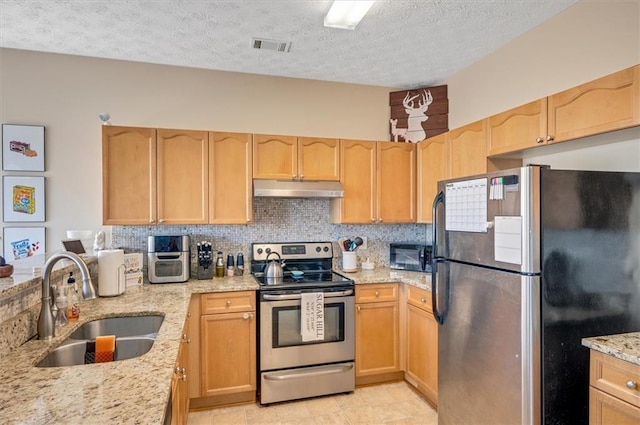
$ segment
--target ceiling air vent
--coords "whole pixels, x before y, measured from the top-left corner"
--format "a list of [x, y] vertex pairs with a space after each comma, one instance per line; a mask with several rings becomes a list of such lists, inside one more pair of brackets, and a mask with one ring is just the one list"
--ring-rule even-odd
[[287, 42], [276, 40], [256, 38], [252, 38], [252, 46], [254, 49], [267, 50], [282, 52], [289, 52], [291, 46], [291, 42]]

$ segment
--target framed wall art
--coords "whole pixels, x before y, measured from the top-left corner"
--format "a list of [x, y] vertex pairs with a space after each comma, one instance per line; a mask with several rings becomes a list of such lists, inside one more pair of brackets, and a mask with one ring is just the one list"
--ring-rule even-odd
[[32, 125], [24, 125], [2, 124], [3, 171], [45, 171], [44, 150], [44, 126]]
[[40, 254], [46, 253], [45, 244], [45, 227], [5, 227], [3, 236], [4, 244], [4, 255], [7, 261], [11, 262], [20, 259], [29, 257]]
[[45, 222], [45, 177], [11, 176], [3, 176], [3, 216], [4, 222]]

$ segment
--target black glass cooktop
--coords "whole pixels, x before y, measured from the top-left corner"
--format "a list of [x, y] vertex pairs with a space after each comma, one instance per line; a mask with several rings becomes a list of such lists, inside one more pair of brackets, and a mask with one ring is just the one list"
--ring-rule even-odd
[[330, 271], [325, 271], [321, 272], [305, 272], [300, 276], [295, 276], [290, 273], [292, 272], [285, 272], [284, 277], [280, 280], [267, 280], [263, 273], [258, 273], [254, 275], [255, 279], [260, 283], [261, 289], [280, 288], [290, 288], [315, 287], [322, 287], [336, 285], [346, 285], [353, 284], [353, 281], [337, 273]]

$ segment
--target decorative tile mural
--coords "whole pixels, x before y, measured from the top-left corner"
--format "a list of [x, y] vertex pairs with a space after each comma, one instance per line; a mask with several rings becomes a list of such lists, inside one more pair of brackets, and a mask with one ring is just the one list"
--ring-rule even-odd
[[357, 250], [359, 261], [369, 258], [378, 266], [389, 266], [389, 242], [410, 242], [429, 243], [431, 239], [431, 225], [419, 224], [378, 224], [372, 225], [338, 224], [331, 223], [329, 217], [331, 200], [325, 199], [301, 199], [253, 198], [254, 222], [246, 225], [201, 225], [171, 226], [113, 226], [112, 231], [112, 247], [124, 249], [128, 252], [147, 252], [147, 236], [152, 235], [173, 235], [188, 234], [191, 238], [192, 275], [195, 270], [195, 244], [200, 241], [208, 241], [212, 243], [214, 252], [222, 251], [225, 259], [230, 252], [235, 257], [237, 253], [242, 252], [247, 262], [250, 261], [250, 245], [254, 242], [283, 242], [334, 241], [334, 265], [338, 268], [340, 252], [336, 241], [343, 236], [351, 238], [359, 236], [368, 238], [366, 250]]

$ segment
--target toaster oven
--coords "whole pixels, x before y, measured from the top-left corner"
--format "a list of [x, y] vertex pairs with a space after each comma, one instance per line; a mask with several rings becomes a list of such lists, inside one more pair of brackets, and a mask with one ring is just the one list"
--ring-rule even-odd
[[150, 283], [177, 283], [186, 282], [190, 277], [190, 238], [186, 235], [178, 236], [148, 236], [148, 279]]

